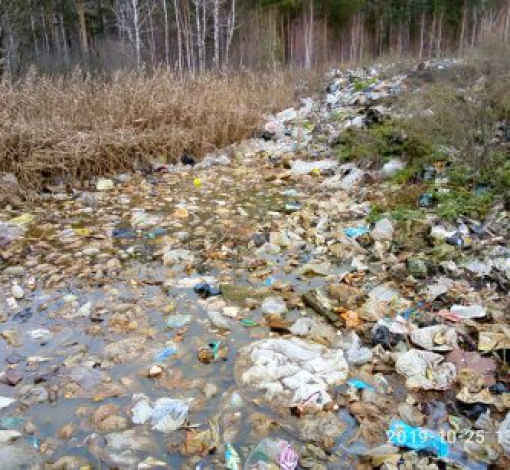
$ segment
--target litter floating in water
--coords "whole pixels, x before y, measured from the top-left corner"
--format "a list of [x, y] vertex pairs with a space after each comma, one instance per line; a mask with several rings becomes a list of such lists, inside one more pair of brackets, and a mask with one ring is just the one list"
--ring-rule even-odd
[[163, 361], [176, 354], [177, 352], [176, 348], [172, 347], [169, 347], [164, 349], [155, 356], [155, 360], [159, 362], [159, 361]]
[[193, 288], [194, 292], [201, 296], [201, 297], [206, 298], [213, 296], [217, 296], [221, 294], [221, 290], [219, 287], [213, 286], [207, 283], [198, 283], [200, 284], [196, 284]]
[[241, 461], [239, 456], [233, 447], [230, 443], [226, 443], [225, 458], [225, 465], [228, 470], [240, 470], [241, 468]]

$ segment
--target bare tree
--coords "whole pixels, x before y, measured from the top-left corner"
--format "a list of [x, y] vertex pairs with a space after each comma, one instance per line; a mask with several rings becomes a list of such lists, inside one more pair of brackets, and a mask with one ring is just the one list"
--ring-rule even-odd
[[162, 0], [163, 13], [164, 29], [164, 39], [165, 43], [164, 46], [165, 62], [167, 69], [169, 66], [169, 25], [168, 10], [166, 0]]
[[178, 71], [182, 73], [183, 67], [183, 58], [182, 53], [183, 49], [182, 44], [182, 29], [179, 8], [178, 0], [174, 0], [174, 6], [175, 20], [177, 28], [177, 32], [178, 54]]
[[205, 12], [206, 6], [205, 0], [192, 0], [195, 7], [195, 12], [196, 34], [197, 40], [196, 40], [198, 52], [198, 66], [199, 72], [203, 72], [205, 69], [205, 33], [206, 29], [205, 20], [205, 14], [202, 13]]
[[86, 57], [89, 53], [89, 47], [87, 27], [85, 12], [85, 4], [84, 0], [76, 0], [75, 4], [78, 15], [80, 30], [80, 37], [82, 52]]
[[220, 0], [213, 0], [213, 14], [214, 36], [214, 67], [219, 70], [220, 64], [220, 20], [219, 16], [220, 4]]
[[230, 54], [230, 50], [236, 26], [236, 0], [231, 0], [231, 5], [227, 23], [227, 33], [225, 53], [225, 62], [228, 63]]
[[[154, 5], [151, 1], [137, 0], [117, 0], [115, 8], [119, 30], [124, 33], [133, 46], [135, 54], [137, 67], [141, 68], [143, 61], [142, 53], [143, 47], [142, 37], [145, 32], [143, 28], [146, 23], [149, 23], [149, 28], [147, 32], [149, 33], [149, 40], [151, 41], [151, 34], [152, 29], [151, 24]], [[151, 54], [152, 57], [152, 49]]]

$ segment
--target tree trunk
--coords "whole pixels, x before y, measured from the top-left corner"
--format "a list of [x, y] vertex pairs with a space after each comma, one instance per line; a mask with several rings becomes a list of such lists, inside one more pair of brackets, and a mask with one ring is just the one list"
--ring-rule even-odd
[[504, 41], [507, 42], [510, 23], [510, 3], [509, 3], [507, 8], [505, 24], [504, 31]]
[[64, 22], [64, 18], [63, 14], [60, 14], [60, 27], [62, 39], [63, 48], [64, 54], [64, 58], [66, 63], [69, 63], [69, 52], [67, 38], [65, 26]]
[[89, 44], [88, 39], [87, 26], [85, 12], [85, 6], [83, 0], [76, 0], [76, 8], [78, 15], [80, 31], [80, 37], [82, 53], [87, 56], [89, 52]]
[[439, 17], [438, 34], [437, 45], [437, 49], [436, 56], [439, 57], [441, 56], [442, 33], [443, 13], [442, 11]]
[[151, 59], [151, 63], [153, 70], [156, 66], [156, 44], [154, 30], [153, 17], [152, 12], [153, 8], [152, 2], [148, 5], [149, 9], [148, 13], [149, 27], [149, 40]]
[[213, 11], [214, 33], [214, 66], [218, 71], [220, 64], [220, 31], [219, 8], [219, 0], [213, 0]]
[[365, 29], [363, 23], [362, 13], [360, 11], [359, 32], [359, 42], [360, 46], [359, 47], [359, 61], [363, 60], [363, 56], [365, 53]]
[[34, 18], [33, 14], [30, 15], [31, 23], [31, 28], [33, 39], [34, 45], [35, 57], [38, 58], [39, 56], [39, 49], [38, 40], [35, 27], [35, 18]]
[[131, 0], [132, 12], [133, 19], [132, 17], [134, 36], [134, 43], [136, 56], [137, 66], [138, 69], [141, 68], [142, 61], [141, 56], [141, 37], [140, 30], [139, 7], [139, 0]]
[[164, 29], [164, 39], [165, 43], [164, 45], [165, 63], [168, 70], [169, 64], [169, 31], [168, 16], [168, 12], [166, 0], [162, 0], [163, 13]]
[[434, 11], [433, 15], [433, 19], [431, 29], [430, 37], [429, 42], [430, 40], [428, 54], [429, 60], [432, 56], [432, 53], [434, 49], [435, 44], [434, 42], [434, 38], [436, 26], [436, 12]]
[[476, 40], [477, 24], [478, 17], [477, 14], [477, 9], [475, 5], [473, 12], [473, 21], [472, 32], [471, 43], [471, 47], [474, 48]]
[[194, 0], [195, 10], [196, 32], [197, 39], [198, 57], [199, 73], [202, 73], [204, 70], [203, 57], [202, 38], [201, 15], [200, 8], [201, 0]]
[[181, 72], [183, 71], [183, 58], [182, 54], [183, 50], [182, 43], [182, 37], [181, 22], [180, 18], [178, 0], [174, 0], [175, 19], [177, 28], [177, 36], [178, 58], [178, 71]]
[[462, 52], [464, 48], [465, 34], [466, 25], [467, 13], [467, 7], [466, 0], [464, 0], [462, 16], [461, 30], [459, 42], [459, 52]]
[[43, 33], [46, 50], [46, 52], [49, 56], [50, 50], [49, 39], [46, 25], [46, 21], [44, 9], [41, 6], [41, 18], [43, 29]]
[[229, 61], [229, 57], [231, 45], [233, 38], [235, 29], [236, 19], [236, 0], [231, 0], [231, 9], [228, 21], [227, 37], [225, 53], [225, 57], [224, 59], [227, 64]]
[[184, 18], [184, 32], [185, 38], [187, 66], [189, 71], [194, 74], [193, 46], [192, 39], [192, 35], [190, 23], [191, 23], [190, 18], [189, 6], [187, 3], [186, 6]]
[[422, 12], [421, 18], [420, 35], [420, 46], [419, 55], [420, 61], [423, 57], [424, 43], [425, 21], [425, 12]]
[[309, 70], [312, 66], [313, 54], [313, 27], [314, 17], [313, 0], [308, 0], [308, 20], [305, 13], [305, 68]]
[[60, 38], [59, 40], [60, 34], [59, 29], [58, 18], [56, 13], [54, 13], [53, 16], [53, 37], [58, 60], [59, 64], [61, 61], [61, 57]]

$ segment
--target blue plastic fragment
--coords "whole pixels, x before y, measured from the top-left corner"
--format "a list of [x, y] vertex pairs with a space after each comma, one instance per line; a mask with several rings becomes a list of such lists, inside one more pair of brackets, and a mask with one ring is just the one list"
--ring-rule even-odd
[[30, 446], [38, 450], [40, 449], [40, 440], [33, 436], [29, 436], [28, 438], [27, 436], [27, 441]]
[[263, 283], [264, 286], [269, 287], [275, 282], [274, 278], [270, 277], [269, 277], [265, 279]]
[[114, 228], [112, 234], [113, 238], [120, 239], [133, 239], [137, 238], [137, 233], [135, 229], [122, 227], [116, 227], [118, 228]]
[[344, 229], [344, 233], [347, 237], [351, 238], [355, 238], [359, 236], [361, 236], [369, 232], [370, 230], [369, 226], [361, 226], [357, 227], [351, 227]]
[[351, 379], [347, 381], [347, 384], [359, 390], [365, 389], [374, 390], [374, 387], [360, 380], [356, 379]]
[[155, 360], [158, 361], [163, 361], [177, 353], [177, 350], [173, 347], [167, 347], [161, 351], [155, 356]]
[[444, 458], [449, 455], [449, 447], [447, 442], [436, 432], [425, 428], [408, 426], [405, 422], [399, 420], [394, 420], [390, 425], [387, 435], [390, 443], [397, 446], [410, 448], [414, 450], [429, 450], [436, 453], [437, 457]]
[[5, 417], [0, 419], [0, 429], [15, 429], [21, 427], [24, 423], [25, 422], [24, 418], [12, 417]]
[[400, 314], [404, 319], [408, 320], [410, 316], [418, 313], [420, 309], [424, 306], [424, 303], [422, 302], [418, 302], [416, 305], [407, 309], [403, 312]]

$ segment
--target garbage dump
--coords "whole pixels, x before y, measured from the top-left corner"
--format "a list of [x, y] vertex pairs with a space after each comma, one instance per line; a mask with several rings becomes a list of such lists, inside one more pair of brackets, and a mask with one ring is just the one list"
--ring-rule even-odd
[[[343, 161], [332, 152], [350, 132], [373, 128], [396, 114], [398, 95], [410, 87], [408, 77], [385, 65], [331, 74], [326, 93], [269, 117], [258, 136], [207, 156], [202, 162], [184, 154], [181, 163], [120, 178], [100, 178], [86, 191], [71, 195], [63, 188], [35, 203], [0, 209], [0, 459], [2, 468], [257, 469], [502, 469], [510, 467], [510, 323], [508, 318], [510, 278], [509, 212], [502, 206], [491, 220], [448, 219], [435, 211], [443, 191], [416, 194], [416, 210], [403, 221], [402, 213], [378, 210], [396, 188], [394, 180], [410, 169], [400, 154], [373, 165]], [[441, 188], [449, 173], [436, 162], [415, 177]], [[390, 136], [397, 147], [404, 137]]]

